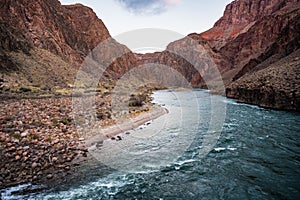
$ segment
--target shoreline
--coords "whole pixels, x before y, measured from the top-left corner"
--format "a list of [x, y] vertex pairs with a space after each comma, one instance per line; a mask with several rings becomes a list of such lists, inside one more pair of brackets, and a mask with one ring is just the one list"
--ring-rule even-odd
[[[74, 181], [91, 165], [96, 165], [100, 164], [90, 153], [88, 147], [90, 147], [92, 142], [99, 142], [99, 135], [87, 138], [83, 140], [77, 132], [72, 118], [71, 97], [63, 97], [61, 98], [23, 99], [18, 99], [0, 102], [1, 106], [2, 116], [0, 116], [0, 144], [1, 172], [5, 175], [0, 180], [0, 191], [2, 192], [10, 188], [26, 185], [38, 186], [38, 188], [29, 186], [15, 193], [25, 194], [40, 190], [54, 188], [60, 184]], [[151, 105], [148, 111], [130, 114], [133, 117], [121, 118], [116, 119], [117, 123], [103, 128], [101, 131], [102, 139], [108, 139], [123, 132], [129, 131], [149, 121], [168, 113], [168, 110], [157, 105]], [[33, 111], [33, 107], [38, 108]], [[40, 115], [43, 121], [40, 121]]]
[[131, 118], [127, 118], [126, 120], [122, 120], [118, 123], [107, 127], [103, 127], [103, 128], [99, 130], [99, 134], [92, 136], [88, 137], [85, 141], [85, 144], [86, 148], [90, 148], [92, 146], [96, 143], [102, 142], [104, 140], [113, 138], [113, 137], [125, 132], [132, 130], [144, 124], [149, 121], [154, 120], [168, 113], [169, 112], [166, 108], [156, 105], [152, 106], [149, 111], [141, 113], [136, 116]]

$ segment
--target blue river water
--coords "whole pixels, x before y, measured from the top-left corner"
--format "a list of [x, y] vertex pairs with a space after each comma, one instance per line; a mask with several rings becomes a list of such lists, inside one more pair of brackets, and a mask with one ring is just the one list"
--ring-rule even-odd
[[239, 103], [221, 96], [212, 96], [205, 90], [176, 92], [168, 91], [159, 91], [154, 93], [154, 102], [167, 108], [169, 113], [134, 130], [128, 135], [122, 135], [123, 140], [118, 142], [109, 140], [103, 143], [102, 151], [92, 153], [99, 159], [103, 166], [94, 168], [92, 173], [87, 171], [83, 180], [52, 189], [30, 194], [24, 196], [12, 195], [13, 188], [2, 192], [2, 199], [123, 199], [246, 199], [300, 199], [300, 113], [277, 111]]

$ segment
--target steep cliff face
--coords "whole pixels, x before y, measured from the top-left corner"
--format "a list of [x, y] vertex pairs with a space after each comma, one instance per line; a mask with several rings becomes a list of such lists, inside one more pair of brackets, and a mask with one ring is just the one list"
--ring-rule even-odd
[[16, 31], [15, 29], [8, 28], [5, 24], [1, 23], [0, 24], [0, 42], [1, 40], [0, 47], [0, 69], [3, 71], [7, 71], [16, 70], [16, 65], [13, 64], [13, 62], [7, 52], [12, 51], [20, 51], [24, 53], [25, 54], [29, 54], [30, 49], [32, 48], [31, 45], [21, 33]]
[[[296, 0], [272, 0], [268, 1], [260, 0], [236, 0], [227, 6], [223, 17], [217, 21], [212, 29], [200, 34], [193, 33], [187, 36], [203, 47], [210, 56], [219, 70], [226, 88], [228, 97], [236, 98], [243, 102], [245, 102], [273, 108], [293, 110], [299, 110], [299, 102], [296, 90], [299, 91], [299, 63], [292, 60], [296, 57], [289, 57], [290, 53], [297, 52], [300, 46], [300, 2]], [[180, 69], [182, 74], [186, 75], [193, 86], [204, 87], [204, 89], [206, 84], [203, 79], [196, 77], [191, 64], [183, 60], [179, 62], [169, 52], [171, 46], [180, 49], [186, 48], [188, 45], [179, 40], [172, 43], [168, 46], [167, 50], [160, 53], [150, 54], [142, 58], [146, 61], [157, 62]], [[261, 89], [262, 85], [267, 83], [273, 90]], [[202, 68], [201, 74], [209, 74], [209, 68]], [[201, 60], [201, 54], [194, 52], [194, 56]], [[258, 72], [255, 76], [250, 74]], [[290, 93], [295, 94], [290, 98]], [[270, 70], [270, 75], [266, 72]], [[284, 88], [279, 86], [284, 84]], [[288, 73], [287, 70], [294, 73]], [[273, 75], [278, 78], [272, 78]]]
[[[207, 87], [200, 74], [194, 67], [191, 63], [188, 62], [183, 58], [178, 55], [167, 51], [161, 53], [149, 54], [139, 55], [139, 65], [158, 65], [165, 66], [168, 62], [167, 69], [157, 68], [154, 70], [144, 72], [144, 76], [154, 76], [154, 81], [157, 83], [171, 83], [164, 86], [179, 87], [183, 87], [187, 85], [180, 80], [184, 79], [193, 87], [207, 88]], [[178, 75], [173, 75], [175, 74], [173, 70], [175, 70]], [[163, 77], [162, 77], [157, 74], [163, 74]]]
[[234, 98], [240, 102], [253, 104], [268, 108], [271, 108], [289, 110], [300, 111], [300, 50], [297, 50], [288, 56], [277, 61], [272, 63], [273, 64], [268, 63], [268, 67], [264, 68], [260, 70], [250, 72], [243, 76], [239, 79], [231, 84], [227, 87], [226, 92], [227, 97]]
[[[3, 81], [7, 87], [20, 87], [23, 85], [32, 85], [52, 87], [56, 86], [65, 87], [73, 82], [76, 74], [76, 69], [78, 69], [88, 54], [99, 44], [109, 39], [111, 42], [111, 49], [105, 53], [113, 55], [117, 51], [121, 50], [128, 53], [114, 60], [110, 65], [109, 70], [112, 77], [117, 78], [126, 72], [129, 68], [133, 67], [136, 59], [126, 46], [122, 45], [111, 39], [108, 31], [104, 24], [96, 15], [92, 9], [80, 4], [70, 5], [61, 5], [58, 0], [41, 0], [37, 1], [33, 0], [2, 0], [0, 3], [0, 26], [1, 32], [0, 55], [1, 63], [0, 68]], [[45, 57], [50, 57], [51, 62], [45, 61]], [[37, 68], [40, 74], [34, 73], [35, 68]], [[21, 61], [26, 59], [27, 62]], [[38, 66], [44, 66], [39, 68]]]
[[296, 2], [296, 0], [243, 0], [237, 0], [227, 5], [223, 15], [215, 24], [211, 29], [206, 32], [199, 34], [204, 38], [210, 42], [213, 47], [218, 48], [222, 47], [227, 41], [232, 39], [242, 33], [246, 32], [257, 21], [276, 12], [282, 8], [292, 4]]
[[[267, 16], [259, 20], [246, 32], [241, 34], [234, 39], [228, 42], [221, 48], [219, 52], [223, 57], [224, 59], [228, 60], [230, 64], [228, 72], [228, 78], [224, 80], [226, 84], [232, 81], [232, 79], [235, 80], [246, 72], [245, 69], [248, 68], [248, 70], [253, 66], [262, 62], [271, 56], [278, 54], [285, 56], [299, 48], [299, 44], [297, 41], [299, 38], [299, 20], [300, 12], [299, 5], [290, 7], [285, 10], [280, 10], [269, 16]], [[241, 73], [238, 76], [237, 73]]]
[[[299, 6], [291, 9], [289, 13], [279, 13], [278, 15], [269, 17], [268, 20], [263, 21], [258, 24], [257, 28], [250, 31], [248, 35], [245, 35], [244, 41], [252, 39], [250, 47], [247, 49], [250, 54], [243, 55], [248, 58], [247, 60], [241, 56], [233, 58], [231, 59], [238, 63], [239, 63], [239, 60], [245, 60], [248, 62], [244, 65], [239, 65], [244, 67], [234, 76], [233, 80], [236, 80], [244, 75], [254, 69], [258, 70], [263, 68], [275, 62], [295, 51], [299, 49], [300, 43], [300, 11]], [[266, 39], [260, 39], [260, 43], [255, 45], [255, 41], [252, 41], [256, 38], [250, 35], [255, 35], [255, 32], [264, 32], [263, 30], [267, 30], [269, 31], [265, 31], [270, 34], [264, 36]], [[227, 50], [229, 51], [230, 46], [228, 44]], [[262, 63], [265, 63], [264, 67], [263, 67]], [[223, 51], [227, 51], [224, 48]], [[260, 65], [260, 68], [256, 67]], [[273, 27], [269, 30], [270, 27]], [[248, 37], [251, 36], [251, 38]]]
[[73, 63], [80, 63], [90, 50], [102, 41], [110, 37], [109, 33], [101, 20], [97, 18], [96, 14], [89, 8], [79, 4], [68, 6], [63, 6], [56, 0], [45, 0], [41, 1], [25, 0], [16, 1], [10, 0], [5, 0], [0, 2], [0, 17], [1, 21], [8, 26], [17, 30], [23, 34], [28, 41], [35, 47], [45, 49]]
[[[226, 84], [229, 83], [238, 71], [252, 60], [260, 56], [274, 46], [274, 44], [279, 38], [283, 36], [282, 32], [290, 26], [294, 26], [299, 15], [299, 4], [294, 0], [274, 0], [270, 1], [258, 0], [241, 0], [233, 2], [226, 7], [223, 17], [217, 21], [212, 29], [200, 34], [193, 33], [187, 36], [202, 45], [214, 60], [220, 71], [224, 75], [223, 77]], [[295, 39], [297, 32], [293, 31], [287, 39], [291, 41]], [[179, 40], [178, 42], [172, 42], [172, 46], [177, 46], [177, 50], [183, 47]], [[174, 61], [172, 61], [164, 63], [166, 64], [171, 63]], [[277, 46], [283, 49], [286, 47]], [[157, 55], [153, 55], [153, 57], [157, 57]], [[150, 57], [149, 54], [146, 59]]]

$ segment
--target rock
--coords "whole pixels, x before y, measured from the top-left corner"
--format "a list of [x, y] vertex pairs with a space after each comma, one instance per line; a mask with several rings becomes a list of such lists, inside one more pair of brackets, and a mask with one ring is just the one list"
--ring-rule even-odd
[[77, 140], [82, 141], [86, 140], [84, 139], [86, 138], [80, 138]]
[[53, 175], [52, 174], [48, 174], [46, 177], [48, 178], [46, 179], [52, 179], [53, 177]]
[[11, 143], [7, 143], [6, 146], [9, 147], [13, 146], [13, 144]]
[[59, 139], [56, 139], [51, 143], [52, 145], [55, 144], [59, 143]]
[[[93, 10], [81, 4], [67, 5], [62, 5], [58, 0], [54, 0], [50, 3], [46, 0], [31, 2], [30, 3], [26, 0], [19, 0], [13, 3], [9, 1], [1, 2], [0, 11], [1, 24], [0, 25], [0, 41], [3, 41], [1, 51], [5, 52], [3, 61], [0, 67], [5, 69], [8, 65], [12, 69], [21, 72], [30, 68], [35, 69], [35, 67], [22, 62], [16, 64], [13, 57], [7, 52], [19, 50], [25, 56], [30, 54], [38, 54], [34, 51], [30, 51], [33, 47], [46, 50], [48, 56], [52, 58], [52, 63], [47, 63], [39, 68], [43, 74], [47, 74], [47, 70], [42, 69], [45, 67], [62, 64], [61, 62], [53, 63], [59, 59], [67, 63], [63, 66], [80, 66], [84, 59], [97, 45], [111, 37], [107, 29], [100, 18], [99, 19]], [[115, 41], [111, 41], [113, 50], [107, 50], [106, 53], [111, 54], [120, 50], [128, 52], [112, 63], [109, 70], [113, 72], [111, 75], [115, 77], [121, 77], [129, 68], [133, 67], [136, 59], [133, 53], [129, 51], [127, 47], [119, 44]], [[76, 77], [71, 69], [68, 74], [63, 70], [56, 67], [57, 73], [46, 76], [39, 76], [40, 80], [36, 80], [29, 75], [22, 78], [28, 77], [28, 82], [37, 82], [42, 85], [46, 85], [42, 88], [50, 88], [54, 86], [61, 86], [68, 87], [68, 82], [66, 76], [71, 79]], [[22, 87], [20, 91], [27, 92], [35, 90], [28, 87]], [[13, 76], [9, 79], [11, 86], [17, 79]], [[28, 59], [34, 59], [27, 56]], [[38, 55], [35, 59], [39, 59]], [[45, 63], [43, 59], [40, 61]], [[40, 50], [39, 53], [44, 53]]]
[[10, 143], [11, 141], [10, 137], [8, 135], [5, 140], [6, 143]]
[[18, 155], [16, 155], [15, 158], [15, 160], [20, 160], [21, 157]]
[[47, 169], [49, 167], [49, 163], [47, 162], [43, 164], [45, 165], [41, 166], [45, 169]]
[[201, 34], [201, 36], [207, 40], [209, 40], [214, 47], [220, 47], [229, 40], [237, 36], [245, 31], [249, 25], [255, 21], [263, 18], [272, 14], [276, 10], [280, 9], [288, 4], [293, 2], [293, 0], [272, 0], [268, 1], [262, 0], [244, 0], [242, 1], [234, 1], [227, 5], [223, 15], [215, 24], [213, 28]]
[[3, 128], [2, 131], [6, 133], [13, 133], [14, 131], [14, 129], [10, 128]]
[[31, 166], [33, 169], [37, 167], [39, 165], [35, 162], [34, 163], [33, 162]]
[[27, 150], [31, 147], [28, 146], [23, 147], [24, 150]]
[[28, 133], [27, 132], [23, 132], [22, 134], [21, 132], [21, 137], [27, 137]]
[[19, 143], [21, 141], [18, 139], [13, 140], [14, 143]]
[[53, 157], [52, 160], [53, 162], [57, 162], [58, 160], [58, 158], [57, 157]]
[[87, 157], [87, 153], [85, 152], [83, 152], [82, 155], [83, 157]]
[[6, 138], [3, 136], [0, 137], [0, 142], [5, 142]]
[[16, 148], [14, 147], [10, 147], [8, 150], [8, 152], [11, 152], [16, 150]]
[[117, 140], [122, 140], [122, 137], [120, 136], [116, 136], [117, 138]]
[[37, 141], [39, 140], [35, 139], [30, 142], [33, 144], [37, 144], [39, 142]]

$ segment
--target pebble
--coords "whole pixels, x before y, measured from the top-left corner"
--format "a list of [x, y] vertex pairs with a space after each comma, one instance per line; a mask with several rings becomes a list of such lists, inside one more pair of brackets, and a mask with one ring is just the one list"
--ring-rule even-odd
[[19, 139], [16, 139], [12, 141], [15, 143], [19, 143], [20, 142]]
[[21, 137], [25, 137], [29, 134], [27, 132], [23, 132], [22, 134], [21, 132]]
[[5, 142], [6, 138], [3, 136], [0, 137], [0, 142]]
[[53, 143], [55, 144], [59, 143], [59, 139], [56, 139], [56, 141], [55, 139]]
[[57, 157], [53, 157], [52, 160], [54, 162], [55, 162], [59, 159]]
[[119, 140], [122, 140], [122, 137], [121, 136], [117, 136], [118, 141]]
[[48, 174], [47, 177], [47, 179], [52, 179], [53, 177], [53, 175], [52, 174]]
[[31, 166], [33, 169], [37, 167], [39, 165], [35, 162], [34, 163], [33, 162]]
[[11, 151], [15, 151], [17, 149], [15, 147], [11, 147], [7, 150], [10, 152]]
[[7, 143], [6, 146], [9, 147], [13, 146], [13, 144], [11, 143]]
[[85, 152], [83, 152], [82, 155], [83, 157], [87, 157], [87, 153]]
[[28, 146], [23, 147], [24, 150], [27, 150], [31, 147]]

